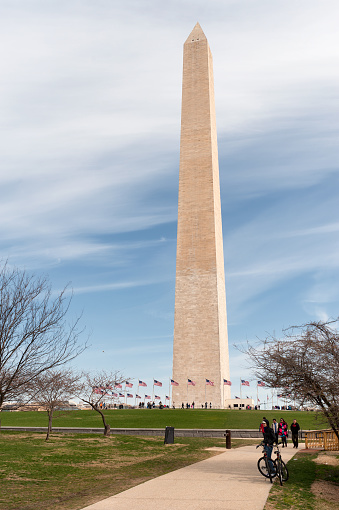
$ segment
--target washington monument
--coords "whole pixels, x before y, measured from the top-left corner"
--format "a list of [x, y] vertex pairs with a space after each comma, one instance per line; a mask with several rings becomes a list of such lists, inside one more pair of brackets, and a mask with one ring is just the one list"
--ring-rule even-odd
[[179, 185], [176, 275], [174, 332], [173, 367], [173, 379], [179, 386], [172, 386], [172, 400], [178, 408], [182, 402], [194, 402], [198, 406], [207, 401], [214, 407], [224, 408], [224, 399], [230, 398], [230, 387], [224, 384], [224, 379], [229, 381], [229, 364], [223, 246], [216, 123], [215, 110], [212, 55], [206, 38], [198, 22], [184, 44]]

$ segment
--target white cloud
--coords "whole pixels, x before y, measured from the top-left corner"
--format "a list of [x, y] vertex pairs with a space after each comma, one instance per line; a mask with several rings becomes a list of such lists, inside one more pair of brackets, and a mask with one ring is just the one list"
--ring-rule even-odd
[[[155, 0], [56, 2], [33, 0], [3, 0], [0, 7], [1, 68], [0, 91], [1, 166], [0, 171], [0, 257], [34, 268], [61, 268], [73, 262], [81, 274], [74, 284], [78, 295], [83, 296], [119, 289], [130, 289], [174, 279], [173, 231], [168, 235], [165, 225], [176, 222], [179, 148], [182, 58], [182, 45], [197, 20], [205, 31], [213, 52], [225, 239], [227, 301], [234, 313], [230, 320], [234, 329], [256, 308], [259, 295], [268, 291], [273, 296], [285, 283], [308, 273], [310, 281], [300, 292], [300, 305], [306, 313], [327, 318], [337, 302], [338, 258], [337, 155], [339, 92], [339, 33], [337, 27], [339, 8], [337, 0], [326, 0], [326, 5], [314, 0], [271, 2], [260, 0], [209, 0], [171, 0], [164, 5]], [[152, 323], [172, 315], [153, 298], [146, 315]], [[155, 228], [154, 237], [170, 236], [170, 248], [151, 237], [137, 242], [133, 235]], [[125, 272], [106, 276], [103, 267]], [[235, 366], [242, 361], [234, 357]]]

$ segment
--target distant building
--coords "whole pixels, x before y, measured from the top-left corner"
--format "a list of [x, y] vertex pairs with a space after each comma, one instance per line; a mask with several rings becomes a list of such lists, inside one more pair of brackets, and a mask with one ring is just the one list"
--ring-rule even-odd
[[253, 409], [255, 408], [255, 404], [253, 399], [251, 398], [241, 398], [243, 399], [237, 398], [239, 399], [226, 399], [225, 402], [225, 408], [228, 409], [244, 409], [248, 408]]

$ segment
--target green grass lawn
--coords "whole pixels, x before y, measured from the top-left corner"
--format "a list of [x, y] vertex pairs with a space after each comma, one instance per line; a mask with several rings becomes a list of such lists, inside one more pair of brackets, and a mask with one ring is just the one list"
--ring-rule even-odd
[[[278, 421], [282, 416], [290, 424], [295, 417], [303, 430], [307, 430], [328, 427], [315, 412], [273, 411], [205, 410], [197, 409], [193, 410], [151, 409], [126, 409], [124, 410], [110, 410], [104, 411], [108, 421], [112, 428], [128, 427], [133, 428], [163, 428], [167, 426], [172, 426], [176, 428], [223, 429], [258, 429], [264, 415], [271, 421], [275, 417]], [[84, 410], [85, 411], [72, 411], [62, 414], [54, 419], [53, 424], [56, 427], [102, 427], [101, 418], [97, 412]], [[30, 411], [26, 412], [5, 412], [1, 412], [1, 425], [6, 426], [47, 426], [47, 413]]]
[[[139, 484], [147, 480], [212, 456], [216, 452], [206, 451], [209, 446], [225, 446], [225, 439], [180, 438], [174, 445], [164, 445], [163, 437], [147, 437], [115, 435], [106, 438], [102, 435], [88, 434], [55, 434], [46, 442], [44, 433], [36, 433], [1, 431], [0, 436], [0, 510], [76, 510]], [[333, 510], [338, 507], [339, 500], [320, 507], [324, 495], [314, 495], [310, 490], [314, 481], [326, 482], [339, 491], [339, 467], [332, 466], [325, 460], [319, 466], [312, 461], [318, 454], [300, 452], [288, 464], [291, 478], [281, 487], [277, 484], [273, 485], [265, 510], [287, 509], [318, 510]], [[256, 443], [249, 439], [233, 439], [232, 448]], [[323, 493], [327, 498], [329, 490], [327, 485]]]
[[[318, 453], [310, 452], [306, 451], [300, 452], [292, 459], [287, 464], [290, 475], [289, 480], [281, 487], [276, 482], [272, 488], [264, 510], [300, 510], [334, 510], [339, 508], [339, 466], [331, 465], [328, 459], [331, 457], [339, 460], [338, 452], [324, 452]], [[316, 483], [318, 486], [318, 491], [313, 489]]]
[[[216, 453], [204, 449], [213, 446], [225, 446], [225, 441], [220, 439], [180, 438], [180, 442], [172, 445], [164, 445], [163, 438], [127, 436], [118, 435], [107, 438], [93, 434], [54, 434], [46, 443], [44, 433], [26, 433], [3, 431], [0, 436], [0, 510], [72, 510], [82, 508], [101, 499], [113, 495], [147, 480], [212, 456]], [[253, 440], [232, 440], [232, 447], [253, 444]]]

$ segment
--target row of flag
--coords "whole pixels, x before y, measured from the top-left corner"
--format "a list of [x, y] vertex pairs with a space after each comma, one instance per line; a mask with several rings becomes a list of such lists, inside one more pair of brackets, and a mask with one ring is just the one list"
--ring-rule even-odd
[[[149, 395], [145, 395], [144, 397], [139, 396], [141, 395], [136, 394], [134, 398], [139, 399], [143, 398], [146, 400], [153, 398]], [[119, 394], [112, 392], [112, 396], [118, 398], [123, 397], [124, 399], [125, 395], [123, 393], [119, 393]], [[127, 393], [126, 396], [128, 398], [133, 398], [134, 396], [133, 394]], [[154, 399], [156, 400], [160, 400], [161, 398], [160, 396], [156, 395], [154, 395]], [[165, 396], [166, 401], [167, 400], [171, 400], [169, 396]]]
[[[196, 382], [190, 379], [187, 379], [187, 384], [193, 386], [197, 385], [196, 384]], [[207, 385], [214, 386], [214, 382], [208, 379], [205, 379], [205, 384]], [[225, 379], [223, 379], [224, 386], [225, 385], [232, 385], [231, 381], [229, 381]], [[174, 386], [179, 386], [179, 383], [175, 382], [172, 378], [171, 381], [171, 385]]]
[[[128, 381], [124, 381], [126, 382], [119, 383], [115, 383], [114, 386], [115, 389], [122, 389], [122, 385], [125, 384], [125, 388], [132, 388], [134, 384]], [[106, 386], [99, 386], [101, 387], [95, 386], [94, 385], [93, 390], [96, 394], [96, 392], [101, 392], [97, 390], [113, 390], [113, 387], [109, 385], [104, 385]], [[161, 382], [154, 379], [153, 381], [153, 385], [155, 386], [162, 387], [162, 383]], [[147, 384], [143, 381], [139, 380], [138, 383], [138, 387], [147, 387]]]
[[[101, 386], [97, 386], [93, 387], [93, 392], [98, 394], [106, 392], [109, 390], [118, 389], [122, 389], [122, 384], [125, 384], [125, 388], [132, 388], [134, 384], [128, 381], [123, 382], [125, 383], [118, 383], [114, 384], [114, 388], [110, 385]], [[147, 384], [143, 380], [138, 380], [138, 387], [147, 387]], [[153, 386], [163, 387], [161, 382], [157, 380], [153, 379]], [[241, 379], [241, 386], [250, 386], [249, 381]], [[187, 379], [187, 384], [192, 386], [196, 386], [196, 382], [190, 379]], [[214, 386], [214, 382], [208, 379], [205, 379], [205, 384], [207, 385]], [[223, 378], [223, 384], [226, 385], [231, 386], [232, 382]], [[257, 381], [257, 387], [265, 387], [265, 383], [262, 381]], [[179, 386], [179, 383], [172, 379], [171, 378], [170, 383], [173, 386]], [[113, 396], [118, 396], [117, 392], [113, 394]], [[126, 396], [132, 397], [131, 393]], [[136, 396], [137, 399], [142, 397]]]

